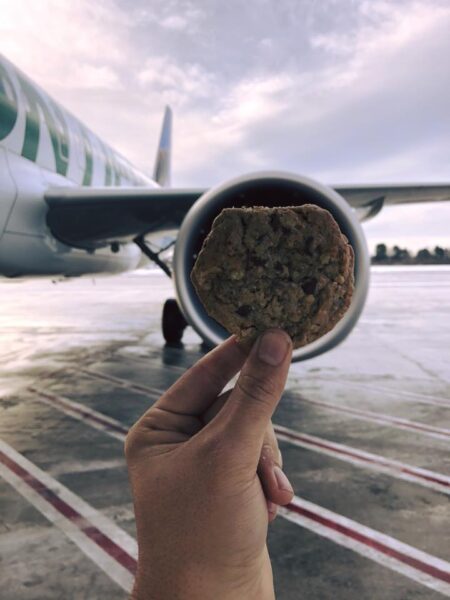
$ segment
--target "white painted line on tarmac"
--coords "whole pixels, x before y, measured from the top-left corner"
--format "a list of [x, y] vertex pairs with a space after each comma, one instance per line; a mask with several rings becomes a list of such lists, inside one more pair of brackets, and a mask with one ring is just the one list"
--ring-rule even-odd
[[[286, 507], [280, 507], [279, 512], [281, 516], [332, 541], [410, 578], [425, 586], [440, 592], [450, 597], [450, 564], [444, 561], [352, 520], [295, 496], [295, 499]], [[304, 434], [300, 434], [282, 426], [274, 426], [279, 438], [294, 443], [288, 438], [294, 436], [296, 443], [317, 451], [319, 444], [325, 453], [335, 456], [339, 455], [344, 460], [351, 459], [355, 464], [367, 466], [373, 460], [384, 463], [385, 472], [393, 476], [399, 477], [393, 466], [407, 468], [410, 479], [431, 488], [431, 484], [443, 486], [439, 491], [448, 491], [449, 478], [433, 472], [420, 469], [339, 444]], [[127, 431], [126, 427], [119, 422], [107, 416], [102, 424], [104, 415], [92, 410], [84, 411], [82, 406], [75, 402], [32, 388], [35, 394], [45, 396], [45, 401], [73, 417], [85, 421], [97, 429], [101, 429], [107, 434], [124, 439]], [[377, 462], [372, 462], [373, 468], [377, 468]], [[351, 450], [352, 457], [347, 456]]]
[[382, 386], [373, 386], [355, 382], [351, 382], [352, 385], [390, 395], [406, 398], [416, 399], [420, 402], [450, 408], [450, 400], [429, 394], [426, 394], [404, 390], [397, 390]]
[[380, 564], [450, 598], [450, 563], [432, 555], [428, 554], [398, 540], [331, 511], [295, 496], [292, 502], [286, 507], [278, 507], [279, 514], [288, 520]]
[[164, 393], [164, 390], [139, 384], [117, 377], [107, 374], [102, 373], [90, 368], [82, 368], [78, 369], [73, 369], [77, 371], [92, 377], [107, 381], [119, 386], [145, 395], [149, 395], [154, 398], [155, 396], [158, 397]]
[[[448, 408], [450, 408], [450, 400], [435, 395], [409, 391], [405, 390], [398, 390], [387, 387], [362, 383], [364, 382], [344, 381], [340, 380], [338, 383], [342, 386], [347, 385], [400, 398], [411, 398], [411, 402], [415, 400], [420, 403], [428, 404]], [[177, 365], [166, 364], [162, 364], [153, 357], [147, 357], [143, 355], [136, 355], [126, 354], [119, 351], [120, 355], [150, 365], [156, 363], [159, 367], [183, 374], [189, 367], [181, 367]], [[318, 381], [318, 385], [323, 384], [336, 385], [337, 381], [322, 378]], [[305, 384], [304, 379], [301, 384]]]
[[[374, 392], [385, 394], [412, 402], [416, 402], [446, 408], [450, 408], [450, 400], [434, 395], [408, 391], [406, 390], [397, 390], [382, 386], [367, 385], [361, 382], [345, 381], [345, 382], [340, 381], [340, 385], [347, 385]], [[124, 387], [124, 380], [113, 376], [103, 374], [91, 369], [87, 368], [83, 370], [87, 374], [108, 380]], [[139, 361], [149, 365], [156, 362], [154, 358], [140, 355], [135, 356], [127, 355], [130, 359]], [[159, 368], [168, 369], [181, 374], [187, 371], [189, 367], [184, 368], [174, 365], [162, 365], [158, 363]], [[151, 389], [156, 394], [160, 395], [165, 391], [154, 388], [147, 388], [137, 384], [135, 390], [136, 391], [145, 393]], [[318, 384], [337, 385], [334, 380], [321, 379]]]
[[101, 431], [105, 431], [111, 436], [123, 442], [127, 429], [121, 423], [104, 414], [98, 412], [84, 405], [61, 396], [39, 390], [33, 386], [29, 386], [28, 390], [36, 395], [40, 401], [53, 407], [55, 407], [59, 410], [72, 417], [89, 423], [93, 427]]
[[[415, 400], [420, 403], [428, 404], [448, 408], [450, 408], [450, 400], [434, 395], [395, 389], [383, 386], [375, 386], [359, 382], [344, 380], [337, 381], [323, 378], [318, 381], [318, 385], [323, 384], [336, 385], [338, 382], [342, 387], [347, 385], [400, 398], [411, 398], [411, 402]], [[118, 354], [130, 359], [131, 362], [135, 361], [147, 364], [149, 366], [154, 364], [162, 369], [167, 369], [182, 374], [188, 370], [190, 366], [182, 367], [177, 365], [163, 364], [153, 357], [139, 354], [134, 355], [130, 353], [125, 353], [119, 350]], [[304, 379], [301, 384], [305, 384]]]
[[[442, 474], [393, 460], [352, 447], [334, 442], [274, 424], [274, 429], [278, 439], [299, 447], [330, 456], [351, 464], [386, 474], [398, 479], [401, 479], [450, 495], [450, 478]], [[92, 409], [87, 409], [84, 405], [52, 393], [40, 390], [34, 387], [28, 387], [29, 391], [35, 394], [36, 399], [55, 408], [72, 417], [87, 423], [94, 428], [103, 432], [123, 442], [128, 430], [126, 426], [120, 422]]]
[[127, 592], [131, 591], [137, 564], [137, 542], [113, 522], [66, 488], [56, 480], [41, 470], [4, 441], [0, 439], [0, 475], [8, 483], [53, 524], [66, 534], [79, 548], [87, 556], [116, 583]]
[[[160, 369], [167, 369], [171, 371], [180, 373], [181, 374], [188, 370], [189, 366], [184, 367], [179, 365], [175, 365], [164, 363], [152, 356], [147, 356], [143, 354], [134, 354], [130, 352], [126, 352], [121, 349], [119, 349], [116, 354], [120, 356], [130, 360], [130, 362], [137, 362], [145, 364], [148, 366], [154, 366]], [[115, 358], [114, 354], [111, 358]]]
[[[287, 393], [293, 394], [299, 402], [303, 402], [324, 408], [348, 414], [355, 418], [421, 434], [438, 439], [443, 439], [447, 441], [450, 437], [450, 429], [436, 427], [422, 423], [365, 410], [351, 408], [323, 401], [309, 399], [299, 394], [294, 390], [287, 389]], [[83, 368], [78, 371], [90, 376], [117, 384], [121, 387], [149, 396], [154, 400], [164, 393], [164, 390], [153, 388], [140, 384], [136, 384], [127, 380], [113, 376], [104, 374], [89, 368]]]
[[368, 468], [377, 472], [384, 473], [398, 479], [401, 479], [450, 495], [450, 477], [436, 472], [424, 469], [361, 450], [357, 448], [334, 442], [315, 436], [298, 432], [288, 428], [274, 424], [274, 428], [276, 435], [279, 440], [347, 462], [364, 468]]
[[[355, 418], [384, 425], [414, 432], [438, 439], [443, 439], [448, 441], [450, 437], [450, 430], [444, 428], [436, 427], [422, 423], [401, 418], [360, 409], [356, 409], [323, 401], [313, 400], [300, 395], [295, 398], [300, 402], [307, 403], [316, 406], [350, 415]], [[287, 390], [292, 393], [293, 390]]]
[[[385, 394], [396, 398], [400, 401], [402, 400], [447, 408], [450, 408], [450, 401], [440, 397], [431, 395], [427, 395], [420, 393], [411, 392], [404, 390], [398, 390], [382, 386], [364, 384], [364, 383], [349, 381], [342, 381], [338, 382], [331, 380], [321, 379], [317, 385], [323, 384], [343, 387], [348, 386], [354, 387], [381, 394]], [[308, 392], [308, 386], [306, 382], [304, 390]]]

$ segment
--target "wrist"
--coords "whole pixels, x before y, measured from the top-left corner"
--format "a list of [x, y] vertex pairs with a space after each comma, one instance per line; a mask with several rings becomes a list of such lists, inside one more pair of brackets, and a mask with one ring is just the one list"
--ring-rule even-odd
[[174, 573], [167, 577], [146, 577], [138, 573], [130, 600], [265, 600], [275, 600], [272, 573], [264, 569], [260, 573], [258, 579], [253, 581], [248, 581], [240, 585], [236, 583], [235, 577], [230, 576], [229, 581], [223, 581], [224, 577], [216, 578], [199, 574], [195, 575], [191, 573], [189, 577], [181, 579]]

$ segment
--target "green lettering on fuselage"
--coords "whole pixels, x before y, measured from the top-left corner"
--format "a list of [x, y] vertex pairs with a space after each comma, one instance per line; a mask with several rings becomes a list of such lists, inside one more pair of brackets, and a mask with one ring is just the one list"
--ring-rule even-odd
[[80, 123], [80, 131], [81, 131], [84, 148], [85, 158], [85, 167], [82, 184], [84, 186], [90, 186], [92, 182], [93, 170], [93, 160], [92, 145], [89, 139], [89, 137], [84, 127]]
[[18, 74], [18, 79], [23, 92], [27, 100], [28, 105], [26, 113], [25, 135], [21, 154], [26, 158], [35, 162], [38, 150], [40, 134], [40, 110], [42, 113], [50, 135], [56, 166], [56, 172], [61, 175], [66, 176], [69, 164], [69, 153], [68, 130], [63, 114], [56, 103], [55, 103], [47, 96], [45, 101], [35, 88], [25, 79]]
[[105, 163], [105, 180], [104, 182], [105, 186], [110, 186], [112, 182], [112, 171], [110, 163], [108, 158], [106, 158]]
[[[18, 152], [26, 159], [37, 162], [38, 154], [40, 165], [51, 169], [66, 178], [72, 170], [72, 179], [84, 186], [92, 186], [94, 178], [94, 169], [96, 175], [95, 179], [99, 181], [101, 171], [105, 186], [118, 186], [125, 184], [146, 185], [149, 179], [134, 169], [128, 161], [122, 157], [93, 133], [77, 119], [67, 112], [42, 90], [0, 55], [0, 141], [11, 136], [5, 143], [13, 152]], [[25, 121], [23, 138], [18, 140], [18, 123]], [[46, 129], [50, 140], [50, 147], [42, 146], [43, 137], [47, 139]], [[73, 168], [69, 169], [70, 160], [73, 160]]]
[[18, 117], [18, 105], [16, 92], [9, 76], [5, 68], [0, 63], [0, 140], [5, 138], [13, 129]]
[[104, 185], [109, 187], [112, 183], [112, 165], [109, 154], [108, 150], [104, 143], [100, 140], [100, 143], [103, 155], [105, 167], [105, 174]]
[[112, 152], [111, 154], [111, 159], [112, 174], [114, 178], [113, 183], [116, 186], [120, 186], [121, 182], [120, 166], [118, 163], [117, 158]]

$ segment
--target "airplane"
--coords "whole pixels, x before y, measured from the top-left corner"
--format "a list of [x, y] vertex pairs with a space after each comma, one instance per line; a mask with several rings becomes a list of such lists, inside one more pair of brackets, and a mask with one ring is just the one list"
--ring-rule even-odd
[[[450, 184], [394, 184], [328, 186], [303, 176], [285, 172], [269, 171], [246, 174], [209, 189], [171, 188], [172, 110], [166, 108], [152, 177], [142, 172], [95, 134], [8, 60], [0, 54], [0, 276], [15, 278], [43, 276], [71, 278], [86, 275], [113, 274], [134, 270], [150, 259], [174, 280], [177, 299], [168, 299], [163, 307], [162, 328], [166, 343], [180, 343], [187, 323], [193, 327], [208, 346], [214, 346], [228, 336], [227, 332], [208, 316], [195, 293], [189, 275], [197, 255], [214, 219], [223, 208], [231, 206], [291, 206], [311, 202], [330, 210], [352, 245], [355, 253], [355, 292], [350, 309], [333, 330], [318, 340], [294, 351], [293, 360], [303, 360], [327, 351], [343, 340], [355, 325], [363, 308], [369, 284], [369, 255], [360, 222], [378, 214], [385, 205], [450, 200]], [[169, 234], [178, 229], [172, 267], [160, 257], [167, 248], [150, 244], [151, 236]]]

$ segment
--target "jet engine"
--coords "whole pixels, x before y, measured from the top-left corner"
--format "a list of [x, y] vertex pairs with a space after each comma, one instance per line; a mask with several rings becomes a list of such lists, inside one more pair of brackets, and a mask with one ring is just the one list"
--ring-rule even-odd
[[214, 346], [229, 336], [228, 332], [207, 314], [196, 294], [190, 279], [190, 274], [196, 258], [216, 216], [225, 208], [247, 206], [296, 206], [306, 204], [315, 204], [330, 211], [353, 247], [355, 258], [355, 290], [350, 308], [334, 329], [315, 341], [294, 351], [292, 361], [298, 361], [311, 358], [329, 350], [345, 339], [355, 325], [362, 311], [367, 296], [369, 281], [369, 256], [365, 238], [360, 224], [353, 210], [343, 198], [334, 190], [311, 179], [305, 177], [283, 172], [262, 172], [241, 176], [209, 190], [194, 204], [187, 214], [180, 229], [175, 249], [173, 267], [178, 302], [187, 321], [209, 346]]

